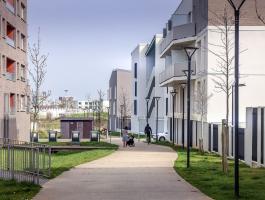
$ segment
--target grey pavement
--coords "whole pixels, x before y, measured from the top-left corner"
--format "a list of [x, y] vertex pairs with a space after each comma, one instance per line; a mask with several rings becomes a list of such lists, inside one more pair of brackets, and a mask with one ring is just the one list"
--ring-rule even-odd
[[[148, 145], [138, 141], [135, 148], [125, 148], [121, 147], [118, 151], [107, 157], [78, 166], [54, 179], [46, 183], [38, 195], [33, 200], [122, 200], [205, 200], [210, 199], [195, 188], [186, 182], [174, 171], [173, 166], [178, 154], [167, 147], [152, 145]], [[115, 139], [113, 142], [121, 144], [120, 139]]]

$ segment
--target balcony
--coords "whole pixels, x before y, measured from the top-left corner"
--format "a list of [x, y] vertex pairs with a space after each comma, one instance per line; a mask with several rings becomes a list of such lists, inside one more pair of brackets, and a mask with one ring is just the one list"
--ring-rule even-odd
[[5, 75], [7, 80], [14, 81], [16, 80], [16, 74], [14, 73], [6, 72]]
[[[184, 70], [187, 70], [188, 66], [188, 63], [186, 62], [182, 62], [184, 63], [175, 63], [175, 64], [168, 67], [161, 73], [160, 72], [159, 80], [160, 86], [167, 86], [171, 83], [177, 81], [182, 81], [187, 79], [186, 75], [184, 74]], [[191, 64], [192, 76], [193, 79], [196, 74], [196, 63], [193, 61]]]
[[172, 41], [177, 40], [193, 37], [197, 36], [196, 35], [195, 24], [193, 23], [190, 23], [186, 24], [173, 27], [171, 31], [169, 31], [164, 39], [161, 43], [160, 48], [160, 53], [162, 54], [166, 53], [164, 51], [168, 48]]
[[5, 38], [7, 39], [5, 39], [7, 44], [13, 47], [15, 47], [15, 41], [12, 39], [8, 37]]
[[7, 0], [6, 3], [6, 8], [11, 12], [14, 14], [15, 14], [15, 12], [14, 1], [13, 4]]

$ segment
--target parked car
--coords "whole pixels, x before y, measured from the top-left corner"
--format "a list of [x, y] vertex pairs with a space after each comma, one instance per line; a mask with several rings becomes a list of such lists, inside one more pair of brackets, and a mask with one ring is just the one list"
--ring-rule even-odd
[[[169, 141], [169, 136], [168, 132], [164, 132], [162, 133], [158, 133], [158, 140], [161, 141]], [[156, 133], [153, 133], [152, 136], [153, 139], [156, 140]]]

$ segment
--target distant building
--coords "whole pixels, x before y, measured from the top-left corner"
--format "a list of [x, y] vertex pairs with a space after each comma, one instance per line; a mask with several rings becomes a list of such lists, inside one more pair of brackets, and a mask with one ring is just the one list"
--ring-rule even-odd
[[[131, 128], [131, 111], [132, 99], [131, 95], [132, 85], [131, 81], [132, 75], [130, 70], [119, 69], [115, 69], [114, 71], [113, 69], [109, 82], [109, 89], [108, 93], [110, 112], [110, 122], [109, 126], [111, 131], [116, 131], [121, 129], [121, 122], [123, 125], [123, 129], [126, 125], [129, 128]], [[122, 121], [121, 119], [122, 116]]]
[[29, 141], [30, 139], [30, 124], [29, 103], [29, 92], [27, 72], [28, 68], [27, 51], [28, 24], [27, 23], [27, 0], [2, 0], [0, 3], [0, 25], [1, 23], [0, 34], [1, 38], [0, 43], [0, 100], [1, 104], [0, 109], [0, 138], [9, 138], [18, 140]]

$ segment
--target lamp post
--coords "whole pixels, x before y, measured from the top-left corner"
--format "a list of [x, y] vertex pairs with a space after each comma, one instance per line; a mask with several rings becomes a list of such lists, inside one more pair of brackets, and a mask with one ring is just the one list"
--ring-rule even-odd
[[[234, 152], [233, 148], [233, 144], [234, 140], [233, 142], [234, 136], [233, 137], [234, 131], [234, 90], [235, 84], [233, 84], [232, 87], [232, 156], [233, 154], [233, 150]], [[239, 84], [239, 87], [244, 87], [247, 85], [245, 84]]]
[[146, 102], [146, 122], [148, 125], [148, 113], [149, 109], [148, 109], [150, 98], [147, 97], [145, 98]]
[[175, 115], [174, 117], [175, 111], [175, 97], [177, 93], [176, 90], [174, 90], [170, 92], [172, 96], [172, 121], [173, 119], [172, 124], [173, 132], [172, 141], [173, 146], [175, 142]]
[[192, 57], [198, 48], [194, 47], [184, 47], [184, 49], [186, 53], [188, 60], [188, 71], [187, 80], [188, 78], [187, 87], [187, 93], [188, 91], [187, 98], [187, 168], [191, 167], [190, 166], [190, 127], [191, 129], [190, 124], [190, 105], [191, 87], [191, 63]]
[[156, 101], [156, 109], [157, 107], [156, 116], [156, 142], [158, 142], [158, 112], [159, 108], [158, 110], [159, 102], [159, 101], [161, 97], [154, 97], [154, 98]]
[[235, 89], [234, 99], [235, 103], [234, 107], [235, 112], [234, 115], [235, 137], [235, 154], [234, 179], [234, 188], [235, 196], [239, 198], [239, 153], [238, 144], [239, 136], [238, 138], [239, 120], [239, 40], [240, 10], [241, 8], [246, 1], [247, 0], [227, 0], [231, 6], [234, 10], [235, 24]]
[[121, 128], [120, 133], [120, 137], [122, 137], [122, 128], [123, 125], [122, 120], [123, 122], [122, 118], [123, 120], [123, 115], [122, 114], [124, 105], [120, 105], [121, 118], [120, 121], [121, 119], [120, 124]]
[[182, 147], [184, 150], [184, 139], [185, 131], [184, 133], [185, 129], [184, 131], [185, 122], [185, 118], [184, 120], [185, 116], [185, 91], [186, 83], [182, 83], [181, 85], [182, 89]]

